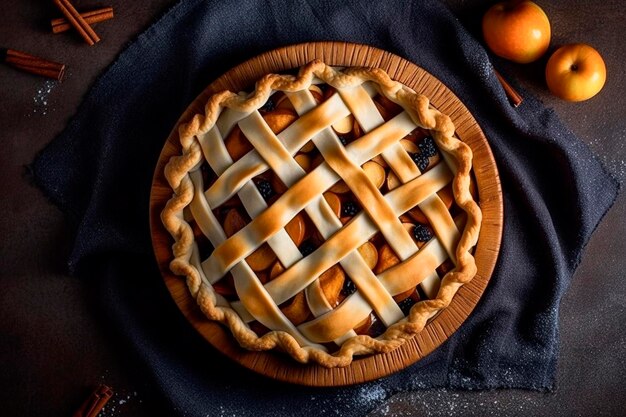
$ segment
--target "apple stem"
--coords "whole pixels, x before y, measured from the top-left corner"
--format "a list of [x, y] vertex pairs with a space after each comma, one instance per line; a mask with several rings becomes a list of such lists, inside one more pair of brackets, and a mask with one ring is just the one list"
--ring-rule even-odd
[[508, 0], [504, 5], [504, 10], [509, 11], [515, 8], [518, 4], [526, 0]]

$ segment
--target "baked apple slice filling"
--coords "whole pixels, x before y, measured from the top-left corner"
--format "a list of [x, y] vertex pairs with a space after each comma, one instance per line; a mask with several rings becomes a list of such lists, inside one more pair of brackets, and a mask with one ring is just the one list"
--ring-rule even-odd
[[[297, 348], [282, 340], [280, 346], [302, 360], [311, 352], [337, 352], [337, 356], [316, 356], [320, 363], [337, 364], [356, 352], [370, 353], [375, 343], [400, 328], [412, 333], [435, 315], [449, 299], [452, 292], [441, 295], [440, 287], [458, 288], [458, 284], [445, 284], [453, 276], [463, 279], [475, 270], [471, 249], [475, 243], [480, 220], [475, 183], [471, 174], [471, 150], [453, 136], [453, 126], [424, 99], [375, 71], [357, 71], [359, 83], [318, 62], [316, 77], [267, 76], [253, 93], [230, 96], [247, 105], [219, 108], [218, 116], [204, 128], [199, 121], [193, 136], [203, 158], [179, 170], [187, 172], [193, 192], [181, 216], [194, 233], [189, 263], [200, 279], [189, 283], [192, 294], [198, 294], [203, 285], [212, 289], [208, 299], [198, 300], [206, 315], [224, 322], [234, 310], [238, 317], [227, 322], [242, 345], [255, 349], [266, 349], [262, 342], [284, 332], [297, 342]], [[179, 239], [173, 250], [188, 248], [186, 239]], [[274, 83], [281, 87], [269, 91], [262, 86]], [[171, 171], [186, 162], [173, 161]], [[360, 347], [353, 351], [343, 351], [352, 344]], [[207, 104], [207, 115], [216, 110]]]
[[[307, 286], [279, 304], [279, 310], [295, 327], [335, 310], [358, 290], [358, 283], [363, 277], [352, 278], [338, 262], [325, 270]], [[406, 317], [414, 304], [421, 300], [435, 297], [442, 277], [455, 266], [447, 258], [427, 276], [392, 296], [398, 308], [395, 314], [379, 313], [396, 319], [399, 312]], [[416, 128], [400, 140], [398, 148], [422, 175], [441, 162], [441, 156], [433, 140], [425, 130]], [[291, 219], [283, 229], [304, 258], [317, 250], [328, 238], [332, 238], [332, 230], [322, 233], [304, 209]], [[377, 276], [401, 263], [401, 259], [379, 231], [359, 247], [352, 257], [360, 257], [359, 263]], [[335, 230], [352, 221], [362, 210], [360, 199], [344, 181], [340, 180], [331, 186], [323, 195], [326, 204], [338, 221]], [[284, 274], [286, 269], [268, 242], [263, 244], [244, 259], [263, 286]], [[298, 113], [288, 96], [277, 92], [259, 113], [271, 131], [277, 135], [298, 119]], [[390, 156], [379, 154], [359, 166], [373, 187], [385, 194], [401, 186], [403, 182], [386, 161]], [[212, 210], [228, 239], [252, 221], [237, 193], [236, 194]], [[436, 235], [427, 217], [417, 204], [398, 217], [402, 225], [418, 249], [422, 247]], [[275, 171], [268, 170], [253, 177], [252, 182], [268, 206], [274, 204], [289, 188]], [[388, 326], [375, 311], [369, 311], [336, 340], [337, 344], [354, 335], [380, 336]], [[362, 127], [353, 116], [349, 115], [332, 124], [331, 128], [345, 147], [363, 136], [370, 126]], [[254, 148], [241, 128], [236, 124], [224, 140], [226, 150], [235, 163]], [[312, 140], [305, 143], [293, 157], [305, 176], [325, 161]], [[232, 274], [228, 272], [223, 278], [213, 284], [215, 291], [224, 297], [239, 310], [244, 311], [245, 307], [239, 301]], [[379, 94], [373, 97], [373, 102], [383, 121], [390, 120], [401, 112], [402, 108]], [[202, 258], [210, 257], [213, 246], [192, 220], [195, 236]], [[313, 84], [308, 91], [317, 105], [337, 92], [331, 87], [321, 88]], [[436, 193], [447, 210], [455, 213], [453, 191], [449, 183]], [[206, 161], [201, 167], [205, 192], [212, 186], [217, 177]], [[248, 314], [249, 326], [261, 336], [271, 330]], [[297, 107], [304, 105], [295, 99]]]

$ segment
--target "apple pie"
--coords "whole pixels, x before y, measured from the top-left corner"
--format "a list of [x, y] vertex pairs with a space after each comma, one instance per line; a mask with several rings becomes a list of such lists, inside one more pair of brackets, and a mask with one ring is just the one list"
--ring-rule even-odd
[[476, 263], [472, 254], [478, 238], [481, 222], [470, 147], [457, 138], [452, 120], [432, 106], [428, 98], [392, 79], [380, 68], [335, 68], [315, 60], [291, 74], [268, 74], [258, 80], [253, 92], [220, 92], [210, 96], [202, 112], [178, 127], [181, 151], [166, 164], [165, 175], [174, 193], [161, 214], [162, 221], [173, 238], [171, 271], [186, 278], [188, 288], [206, 317], [226, 325], [243, 348], [256, 351], [279, 349], [298, 361], [332, 367], [349, 365], [355, 356], [390, 352], [423, 330], [428, 321], [449, 304], [459, 288], [476, 276]]

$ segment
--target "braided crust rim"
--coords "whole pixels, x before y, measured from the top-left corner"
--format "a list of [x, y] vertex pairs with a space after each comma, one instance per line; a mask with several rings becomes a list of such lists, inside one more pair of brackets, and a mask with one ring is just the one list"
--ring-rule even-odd
[[[174, 258], [170, 263], [170, 269], [176, 275], [185, 276], [188, 288], [206, 317], [226, 325], [243, 348], [255, 351], [263, 351], [277, 348], [286, 352], [300, 363], [317, 363], [326, 367], [345, 367], [351, 363], [354, 356], [388, 352], [394, 350], [423, 330], [430, 318], [449, 305], [457, 290], [475, 276], [477, 269], [471, 250], [477, 243], [482, 217], [481, 210], [469, 192], [472, 163], [472, 152], [469, 146], [454, 137], [455, 128], [450, 118], [432, 107], [428, 98], [393, 80], [382, 69], [354, 67], [339, 71], [316, 59], [302, 67], [297, 76], [269, 74], [261, 78], [256, 84], [255, 91], [246, 98], [227, 90], [212, 95], [204, 107], [204, 114], [195, 114], [189, 122], [180, 125], [178, 131], [183, 154], [171, 157], [165, 168], [165, 176], [174, 193], [161, 214], [162, 223], [175, 240], [172, 249]], [[456, 203], [468, 216], [456, 250], [457, 267], [443, 276], [437, 298], [417, 302], [412, 308], [408, 317], [391, 326], [380, 336], [375, 338], [365, 335], [356, 336], [348, 340], [333, 354], [311, 347], [301, 347], [291, 335], [283, 331], [271, 331], [260, 337], [250, 329], [232, 308], [218, 305], [217, 296], [212, 287], [202, 282], [199, 272], [190, 262], [194, 244], [192, 227], [184, 219], [182, 210], [192, 202], [194, 190], [189, 172], [203, 161], [202, 151], [196, 136], [212, 128], [224, 108], [230, 108], [245, 112], [256, 110], [266, 102], [273, 91], [293, 92], [308, 88], [315, 76], [334, 88], [357, 86], [367, 81], [374, 82], [385, 97], [401, 105], [417, 125], [430, 131], [438, 147], [452, 157], [456, 167], [452, 188]]]

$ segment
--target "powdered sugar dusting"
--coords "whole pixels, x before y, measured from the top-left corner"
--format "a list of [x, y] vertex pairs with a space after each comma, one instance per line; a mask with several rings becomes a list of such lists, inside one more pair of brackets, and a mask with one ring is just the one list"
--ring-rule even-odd
[[589, 142], [590, 147], [595, 150], [600, 157], [605, 167], [622, 183], [626, 178], [626, 159], [621, 157], [626, 156], [626, 146], [622, 137], [622, 139], [610, 142], [614, 149], [604, 149], [604, 140], [600, 139], [595, 139]]
[[362, 387], [359, 391], [358, 395], [355, 401], [357, 401], [363, 405], [367, 406], [371, 406], [383, 400], [387, 397], [387, 393], [383, 387], [379, 384], [366, 387]]
[[130, 392], [118, 391], [114, 389], [113, 395], [98, 415], [98, 417], [119, 417], [133, 415], [134, 413], [142, 402], [137, 391]]
[[[375, 382], [361, 385], [356, 392], [352, 390], [344, 391], [339, 391], [336, 396], [331, 397], [312, 395], [309, 398], [310, 402], [319, 410], [320, 415], [325, 415], [341, 416], [346, 414], [346, 410], [367, 410], [372, 409], [380, 405], [389, 395], [383, 384], [379, 382]], [[338, 408], [339, 404], [344, 408]]]
[[493, 67], [489, 61], [487, 60], [482, 60], [478, 65], [478, 74], [480, 78], [484, 82], [485, 82], [492, 76], [493, 72]]
[[399, 394], [393, 397], [383, 405], [369, 414], [370, 417], [381, 416], [413, 416], [417, 415], [430, 417], [443, 416], [453, 417], [458, 416], [525, 416], [532, 415], [540, 409], [547, 400], [545, 395], [540, 393], [524, 393], [506, 401], [497, 399], [498, 391], [481, 391], [475, 392], [446, 390], [442, 388], [408, 394]]
[[43, 85], [38, 88], [36, 93], [33, 99], [34, 106], [33, 113], [37, 113], [45, 115], [49, 112], [48, 104], [49, 106], [49, 96], [52, 91], [57, 84], [57, 82], [52, 80], [47, 80]]

